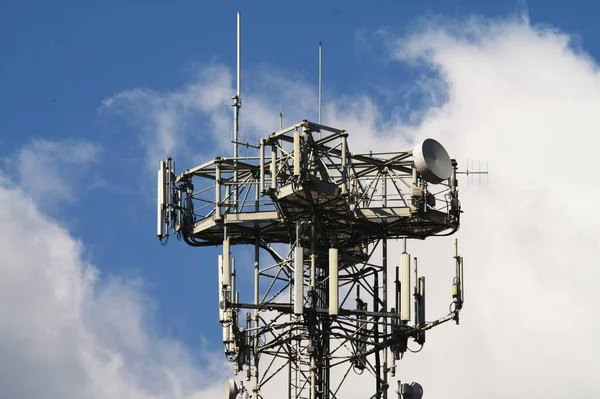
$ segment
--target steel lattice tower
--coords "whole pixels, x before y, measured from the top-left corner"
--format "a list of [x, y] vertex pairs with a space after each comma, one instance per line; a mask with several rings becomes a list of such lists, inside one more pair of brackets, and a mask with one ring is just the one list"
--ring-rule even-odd
[[[219, 303], [225, 353], [237, 373], [245, 373], [250, 386], [239, 389], [231, 382], [231, 398], [239, 393], [259, 399], [264, 386], [281, 377], [287, 382], [288, 392], [277, 397], [320, 399], [334, 398], [349, 373], [368, 371], [374, 378], [372, 398], [388, 398], [388, 374], [394, 375], [396, 362], [406, 350], [409, 338], [424, 345], [426, 330], [446, 321], [457, 320], [463, 301], [462, 257], [455, 253], [456, 276], [453, 282], [453, 304], [449, 315], [428, 323], [425, 317], [425, 277], [418, 275], [416, 261], [404, 250], [394, 276], [389, 276], [388, 241], [392, 239], [423, 239], [432, 236], [453, 234], [459, 227], [461, 211], [457, 187], [457, 164], [437, 141], [428, 139], [408, 151], [377, 153], [350, 153], [347, 131], [306, 120], [265, 136], [255, 145], [246, 145], [257, 150], [257, 157], [240, 157], [238, 153], [238, 117], [241, 106], [239, 18], [238, 14], [238, 90], [234, 100], [234, 156], [216, 158], [176, 175], [172, 158], [160, 162], [158, 177], [158, 237], [164, 241], [174, 232], [192, 247], [222, 246], [222, 255], [213, 261], [219, 268]], [[231, 246], [251, 246], [254, 253], [253, 301], [241, 302], [235, 260], [231, 255]]]

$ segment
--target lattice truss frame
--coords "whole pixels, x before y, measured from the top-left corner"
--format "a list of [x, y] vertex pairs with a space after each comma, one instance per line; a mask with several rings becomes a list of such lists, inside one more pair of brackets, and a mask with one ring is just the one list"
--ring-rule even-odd
[[[425, 321], [425, 278], [418, 276], [414, 260], [415, 281], [410, 288], [414, 309], [412, 320], [402, 315], [402, 280], [398, 267], [393, 282], [388, 275], [388, 239], [421, 239], [436, 235], [450, 235], [459, 228], [461, 211], [458, 196], [455, 160], [451, 177], [440, 184], [429, 184], [416, 168], [411, 152], [350, 153], [347, 131], [313, 123], [306, 120], [262, 138], [257, 146], [245, 145], [258, 151], [255, 157], [220, 157], [176, 175], [171, 158], [161, 162], [158, 177], [158, 235], [164, 242], [173, 232], [191, 246], [223, 246], [223, 253], [219, 257], [220, 318], [226, 355], [233, 364], [236, 373], [245, 371], [254, 398], [260, 398], [263, 387], [281, 376], [288, 381], [288, 398], [335, 398], [351, 370], [371, 373], [375, 379], [373, 398], [387, 398], [388, 374], [395, 371], [395, 362], [406, 351], [409, 337], [423, 345], [426, 330], [446, 321], [456, 320], [462, 305], [462, 258], [455, 252], [456, 276], [453, 282], [453, 304], [448, 315], [432, 322]], [[240, 302], [235, 261], [230, 255], [231, 244], [254, 247], [254, 273], [253, 302]], [[371, 261], [375, 253], [381, 254], [382, 262]], [[272, 262], [260, 258], [267, 253]]]

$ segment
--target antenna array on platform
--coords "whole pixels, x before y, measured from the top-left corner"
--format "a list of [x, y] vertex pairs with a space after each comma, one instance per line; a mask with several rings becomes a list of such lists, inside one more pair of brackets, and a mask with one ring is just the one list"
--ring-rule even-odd
[[[423, 346], [427, 330], [446, 321], [458, 321], [464, 298], [463, 261], [456, 248], [451, 310], [447, 316], [428, 322], [425, 311], [425, 277], [418, 275], [417, 258], [411, 258], [406, 249], [406, 240], [453, 234], [459, 229], [461, 212], [457, 186], [457, 164], [437, 141], [428, 138], [411, 150], [381, 153], [351, 153], [348, 131], [305, 120], [266, 135], [256, 143], [258, 154], [253, 157], [240, 157], [238, 153], [238, 122], [241, 105], [240, 18], [238, 13], [238, 84], [234, 101], [233, 156], [217, 157], [177, 175], [171, 158], [161, 162], [158, 175], [158, 236], [162, 241], [175, 232], [190, 246], [221, 246], [222, 252], [213, 263], [218, 269], [219, 320], [222, 326], [225, 354], [233, 364], [235, 373], [245, 373], [248, 387], [229, 381], [227, 396], [261, 398], [265, 388], [279, 378], [286, 380], [287, 391], [277, 397], [321, 399], [336, 397], [349, 372], [362, 373], [366, 370], [373, 376], [373, 398], [388, 398], [388, 375], [395, 376], [397, 362], [407, 350], [409, 339]], [[237, 269], [253, 268], [254, 277], [251, 301], [241, 301]], [[236, 264], [230, 248], [242, 245], [253, 247], [254, 264]], [[404, 250], [394, 268], [388, 249], [390, 239], [404, 239]], [[406, 398], [419, 398], [423, 391], [418, 384], [403, 384], [398, 393]], [[319, 86], [319, 118], [321, 110]], [[373, 261], [380, 255], [382, 262]]]

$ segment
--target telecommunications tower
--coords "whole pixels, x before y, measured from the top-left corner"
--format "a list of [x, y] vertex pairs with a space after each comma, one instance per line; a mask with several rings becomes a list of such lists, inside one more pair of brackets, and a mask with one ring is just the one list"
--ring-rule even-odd
[[[242, 106], [241, 83], [240, 15], [238, 12], [237, 91], [233, 99], [233, 156], [218, 157], [177, 174], [171, 157], [161, 162], [158, 174], [158, 236], [164, 243], [171, 234], [177, 234], [189, 245], [197, 247], [221, 246], [222, 254], [206, 263], [218, 267], [219, 320], [222, 326], [225, 355], [232, 362], [235, 374], [245, 377], [246, 385], [228, 380], [227, 398], [262, 398], [269, 385], [283, 380], [284, 391], [279, 390], [277, 398], [335, 399], [351, 373], [372, 375], [371, 398], [388, 398], [389, 376], [395, 377], [396, 363], [407, 350], [409, 339], [423, 346], [427, 330], [447, 321], [458, 321], [463, 302], [463, 261], [456, 243], [454, 257], [456, 272], [452, 285], [452, 302], [449, 315], [429, 322], [425, 313], [425, 277], [418, 275], [417, 260], [407, 253], [406, 240], [453, 234], [459, 228], [461, 211], [457, 187], [457, 164], [438, 141], [429, 138], [407, 151], [352, 153], [348, 131], [304, 120], [266, 135], [255, 144], [256, 156], [239, 156], [238, 117]], [[232, 245], [253, 249], [254, 264], [236, 264], [231, 254]], [[423, 395], [419, 384], [402, 384], [398, 382], [398, 397], [418, 399]], [[247, 268], [245, 275], [253, 274], [252, 293], [240, 295], [239, 268]], [[388, 250], [391, 240], [404, 242], [404, 250], [398, 259], [391, 259]], [[319, 83], [319, 106], [321, 102], [321, 87]]]

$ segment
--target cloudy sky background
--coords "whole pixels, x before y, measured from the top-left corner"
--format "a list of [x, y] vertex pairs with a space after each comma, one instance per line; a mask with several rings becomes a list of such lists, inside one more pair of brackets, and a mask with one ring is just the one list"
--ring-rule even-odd
[[[352, 151], [387, 148], [405, 150], [424, 137], [436, 137], [462, 165], [469, 159], [480, 159], [491, 165], [488, 184], [469, 184], [462, 178], [463, 225], [458, 235], [466, 268], [466, 303], [460, 327], [449, 325], [431, 331], [425, 349], [399, 363], [398, 377], [423, 383], [427, 398], [596, 398], [600, 391], [591, 374], [600, 368], [596, 341], [600, 328], [594, 317], [600, 294], [595, 286], [600, 212], [594, 204], [599, 190], [594, 182], [600, 115], [600, 78], [596, 59], [600, 54], [588, 10], [506, 2], [490, 8], [464, 2], [453, 6], [434, 4], [419, 9], [396, 5], [374, 10], [358, 6], [286, 8], [265, 5], [260, 8], [244, 8], [244, 74], [241, 138], [249, 140], [275, 129], [280, 108], [287, 123], [316, 118], [316, 42], [325, 40], [324, 123], [349, 130]], [[0, 398], [221, 398], [231, 369], [224, 361], [217, 318], [216, 271], [216, 249], [193, 249], [175, 241], [161, 248], [154, 235], [155, 164], [167, 155], [174, 155], [181, 170], [229, 149], [235, 53], [235, 7], [107, 5], [97, 9], [65, 4], [67, 13], [42, 5], [7, 4], [0, 6], [1, 45], [0, 83], [0, 221]], [[408, 245], [428, 279], [428, 317], [446, 313], [453, 270], [451, 239]], [[313, 30], [301, 22], [320, 10]], [[356, 383], [348, 388], [355, 393], [365, 386]]]

